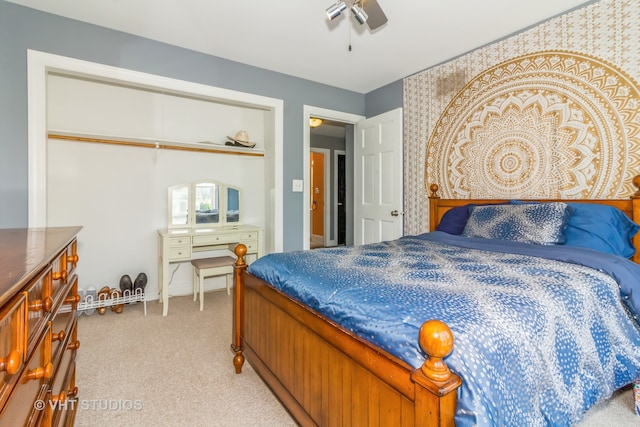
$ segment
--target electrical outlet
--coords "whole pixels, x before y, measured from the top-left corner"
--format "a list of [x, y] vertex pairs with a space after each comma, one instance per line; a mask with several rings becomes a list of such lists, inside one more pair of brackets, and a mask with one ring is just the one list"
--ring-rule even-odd
[[303, 192], [303, 188], [304, 182], [303, 180], [295, 179], [293, 179], [292, 190], [294, 192]]

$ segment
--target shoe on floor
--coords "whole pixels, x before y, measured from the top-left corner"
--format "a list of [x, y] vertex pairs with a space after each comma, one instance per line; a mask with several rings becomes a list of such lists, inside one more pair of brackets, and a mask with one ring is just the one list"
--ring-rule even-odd
[[120, 290], [124, 293], [126, 291], [133, 292], [133, 284], [131, 279], [129, 275], [125, 274], [120, 279], [119, 286]]
[[133, 290], [134, 294], [138, 289], [142, 289], [141, 290], [140, 292], [144, 292], [144, 289], [147, 283], [147, 275], [144, 273], [139, 273], [134, 282], [133, 286]]

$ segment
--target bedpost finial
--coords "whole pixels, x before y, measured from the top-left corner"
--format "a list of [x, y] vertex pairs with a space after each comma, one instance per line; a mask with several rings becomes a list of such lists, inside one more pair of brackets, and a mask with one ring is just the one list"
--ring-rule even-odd
[[636, 191], [635, 193], [632, 197], [636, 198], [640, 198], [640, 175], [635, 175], [632, 181], [632, 182], [635, 187], [636, 187]]
[[442, 359], [447, 356], [453, 351], [454, 339], [453, 334], [448, 326], [440, 320], [432, 319], [424, 323], [421, 327], [419, 333], [419, 341], [420, 345], [427, 355], [427, 357], [421, 369], [425, 376], [433, 380], [440, 381], [444, 381], [450, 378], [452, 374], [448, 367]]
[[244, 259], [245, 256], [247, 252], [247, 248], [244, 244], [240, 243], [235, 246], [234, 251], [234, 252], [237, 257], [236, 266], [244, 266], [246, 263]]
[[429, 188], [431, 192], [431, 196], [429, 197], [435, 198], [439, 198], [438, 194], [437, 194], [439, 187], [437, 184], [433, 183], [434, 184], [431, 184]]

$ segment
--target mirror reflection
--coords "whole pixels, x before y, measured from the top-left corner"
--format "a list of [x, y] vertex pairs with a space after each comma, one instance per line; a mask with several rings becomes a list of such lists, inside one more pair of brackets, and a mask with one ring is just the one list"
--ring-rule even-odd
[[239, 190], [232, 187], [227, 187], [227, 214], [226, 221], [230, 223], [238, 223], [239, 221], [240, 207]]
[[196, 215], [195, 220], [196, 224], [204, 224], [217, 223], [220, 221], [219, 214], [219, 196], [218, 185], [214, 183], [198, 183], [195, 187], [195, 209]]
[[241, 225], [242, 195], [241, 189], [211, 181], [199, 181], [190, 183], [171, 186], [168, 190], [168, 228], [200, 227], [232, 225]]
[[170, 221], [171, 225], [184, 225], [188, 224], [189, 189], [189, 185], [176, 185], [178, 186], [171, 187], [169, 192], [170, 216]]

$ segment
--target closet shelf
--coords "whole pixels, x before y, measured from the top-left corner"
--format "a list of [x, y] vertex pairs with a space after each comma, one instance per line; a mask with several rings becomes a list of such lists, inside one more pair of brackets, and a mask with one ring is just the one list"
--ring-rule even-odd
[[149, 138], [113, 136], [109, 135], [100, 135], [80, 133], [58, 130], [48, 130], [48, 139], [54, 139], [80, 142], [109, 144], [156, 149], [164, 149], [188, 151], [226, 154], [261, 157], [265, 157], [265, 149], [248, 148], [232, 146], [211, 142], [189, 142], [173, 140], [165, 140]]

